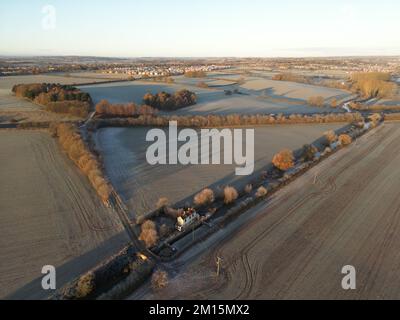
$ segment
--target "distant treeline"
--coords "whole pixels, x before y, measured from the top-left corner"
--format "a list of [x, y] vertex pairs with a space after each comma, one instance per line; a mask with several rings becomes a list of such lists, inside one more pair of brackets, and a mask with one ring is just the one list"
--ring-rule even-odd
[[134, 126], [150, 126], [167, 127], [170, 121], [177, 121], [179, 127], [194, 127], [198, 128], [236, 126], [272, 125], [281, 124], [297, 124], [320, 123], [336, 123], [334, 122], [346, 123], [359, 122], [364, 120], [360, 113], [331, 113], [329, 114], [319, 114], [311, 115], [293, 114], [288, 116], [282, 115], [237, 115], [211, 115], [203, 116], [199, 115], [177, 116], [155, 116], [143, 115], [133, 118], [119, 118], [99, 120], [92, 122], [96, 129], [97, 127], [118, 126], [127, 127]]
[[32, 84], [21, 84], [15, 85], [12, 89], [16, 96], [22, 98], [26, 98], [36, 103], [45, 107], [47, 111], [66, 114], [81, 117], [86, 117], [90, 109], [92, 103], [92, 99], [88, 93], [83, 92], [77, 88], [69, 85], [52, 84], [44, 83], [36, 83]]
[[190, 106], [196, 104], [197, 100], [197, 97], [195, 93], [185, 89], [184, 89], [171, 94], [163, 91], [156, 94], [147, 93], [143, 98], [143, 103], [154, 108], [165, 111], [171, 111]]

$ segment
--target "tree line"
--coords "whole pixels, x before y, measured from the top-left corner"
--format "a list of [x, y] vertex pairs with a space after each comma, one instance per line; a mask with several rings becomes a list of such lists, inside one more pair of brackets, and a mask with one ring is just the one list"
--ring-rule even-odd
[[52, 123], [50, 127], [50, 131], [53, 137], [57, 137], [62, 147], [70, 158], [88, 178], [94, 188], [100, 197], [104, 202], [108, 201], [112, 190], [109, 184], [103, 176], [101, 165], [94, 155], [89, 151], [77, 129], [73, 124], [63, 123], [59, 124], [57, 123]]
[[84, 92], [77, 88], [69, 85], [65, 85], [44, 83], [36, 83], [32, 84], [20, 84], [16, 85], [12, 88], [12, 92], [18, 97], [27, 99], [35, 103], [45, 107], [46, 110], [51, 112], [68, 114], [80, 117], [86, 117], [92, 104], [92, 100], [89, 94]]
[[193, 127], [198, 128], [236, 126], [273, 125], [284, 124], [297, 124], [320, 123], [332, 123], [336, 122], [343, 123], [349, 123], [363, 121], [363, 116], [357, 112], [355, 113], [338, 113], [318, 114], [310, 115], [306, 114], [278, 115], [263, 115], [259, 114], [253, 115], [242, 115], [238, 114], [230, 115], [223, 115], [211, 114], [206, 116], [198, 115], [167, 116], [149, 115], [141, 115], [137, 117], [107, 119], [97, 120], [92, 123], [94, 127], [120, 126], [126, 127], [135, 126], [150, 126], [167, 127], [170, 121], [177, 121], [179, 127]]
[[139, 106], [133, 103], [121, 104], [113, 104], [108, 101], [103, 99], [97, 104], [95, 108], [96, 112], [99, 116], [106, 117], [133, 117], [141, 115], [155, 115], [158, 111], [158, 110], [148, 105], [143, 105]]

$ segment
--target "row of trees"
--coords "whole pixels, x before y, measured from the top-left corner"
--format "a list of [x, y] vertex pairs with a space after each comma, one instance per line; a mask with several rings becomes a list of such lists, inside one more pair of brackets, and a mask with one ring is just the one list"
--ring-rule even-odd
[[86, 117], [90, 109], [92, 102], [90, 95], [72, 86], [66, 85], [42, 83], [35, 83], [33, 84], [23, 84], [15, 85], [12, 89], [16, 96], [22, 98], [26, 98], [40, 105], [45, 107], [47, 111], [69, 114], [81, 117]]
[[[282, 171], [287, 171], [295, 166], [295, 157], [292, 151], [288, 149], [283, 149], [274, 156], [272, 160], [273, 165], [278, 169]], [[346, 134], [340, 134], [338, 137], [333, 130], [331, 130], [324, 133], [325, 145], [329, 147], [332, 143], [337, 143], [340, 145], [344, 146], [348, 145], [352, 143], [352, 139], [350, 135]], [[319, 150], [313, 145], [309, 145], [307, 144], [303, 146], [300, 156], [300, 161], [312, 161]]]
[[143, 98], [143, 103], [157, 109], [161, 110], [170, 111], [175, 110], [196, 104], [197, 100], [197, 97], [195, 93], [185, 89], [184, 89], [171, 94], [163, 91], [158, 93], [154, 95], [148, 92]]
[[366, 105], [362, 103], [358, 102], [352, 102], [351, 104], [350, 102], [350, 107], [355, 110], [366, 111], [372, 111], [376, 112], [385, 111], [395, 111], [400, 110], [400, 105]]
[[88, 178], [94, 188], [100, 197], [104, 202], [108, 201], [112, 190], [108, 182], [104, 179], [100, 164], [96, 158], [88, 149], [82, 139], [75, 125], [64, 123], [59, 124], [53, 123], [50, 127], [51, 132], [54, 137], [58, 137], [60, 143], [63, 149], [65, 150], [69, 157], [80, 169]]
[[133, 117], [141, 115], [154, 115], [157, 113], [157, 109], [147, 105], [143, 105], [139, 106], [133, 103], [121, 104], [112, 104], [107, 100], [102, 100], [95, 106], [96, 113], [101, 116], [110, 117]]
[[175, 116], [140, 116], [136, 118], [116, 119], [111, 119], [97, 120], [92, 124], [100, 127], [113, 126], [122, 126], [126, 127], [135, 126], [150, 126], [167, 127], [170, 121], [177, 121], [179, 127], [190, 127], [205, 128], [210, 127], [233, 126], [275, 125], [280, 124], [297, 124], [320, 123], [331, 123], [338, 122], [347, 123], [363, 121], [363, 116], [359, 113], [332, 113], [326, 114], [305, 115], [301, 114], [283, 115], [211, 115], [203, 116], [199, 115]]

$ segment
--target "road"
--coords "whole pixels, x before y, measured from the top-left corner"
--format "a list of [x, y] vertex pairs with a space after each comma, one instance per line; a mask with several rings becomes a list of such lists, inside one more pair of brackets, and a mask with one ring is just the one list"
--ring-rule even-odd
[[[351, 146], [341, 150], [274, 195], [269, 201], [248, 212], [248, 221], [233, 227], [237, 231], [223, 230], [193, 251], [189, 252], [167, 268], [171, 277], [169, 286], [161, 293], [153, 293], [148, 285], [131, 295], [131, 299], [333, 299], [400, 299], [400, 254], [398, 248], [400, 237], [400, 171], [398, 167], [400, 160], [400, 124], [387, 124], [364, 136]], [[353, 265], [357, 272], [357, 290], [347, 291], [341, 288], [342, 277], [341, 270], [344, 265]], [[222, 258], [220, 277], [216, 277], [216, 259]]]

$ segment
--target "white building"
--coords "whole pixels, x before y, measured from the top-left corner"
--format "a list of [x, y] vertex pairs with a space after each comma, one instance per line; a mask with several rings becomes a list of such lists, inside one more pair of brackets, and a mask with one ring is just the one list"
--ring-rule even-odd
[[182, 215], [177, 218], [177, 222], [176, 227], [178, 231], [184, 231], [182, 230], [196, 221], [199, 220], [200, 217], [196, 210], [192, 208], [189, 209], [185, 211], [184, 211], [183, 215]]

